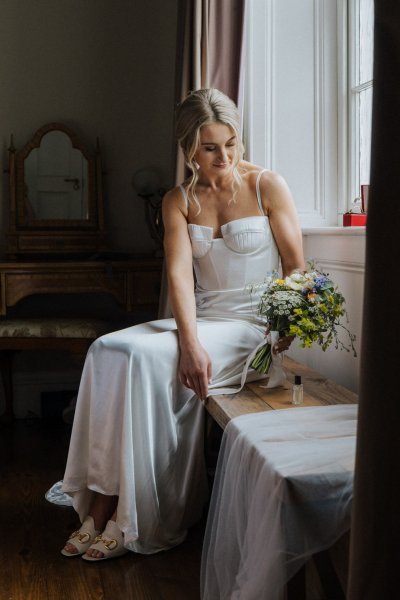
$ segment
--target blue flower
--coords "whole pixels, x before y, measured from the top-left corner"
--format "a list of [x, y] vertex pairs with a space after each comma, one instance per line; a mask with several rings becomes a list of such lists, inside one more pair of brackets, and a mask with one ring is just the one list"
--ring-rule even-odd
[[320, 275], [315, 278], [315, 283], [314, 281], [315, 289], [317, 290], [322, 289], [327, 285], [325, 284], [330, 283], [329, 279], [324, 275]]

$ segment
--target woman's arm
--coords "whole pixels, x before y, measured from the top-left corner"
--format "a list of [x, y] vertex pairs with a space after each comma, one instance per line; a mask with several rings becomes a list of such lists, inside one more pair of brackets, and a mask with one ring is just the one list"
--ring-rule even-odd
[[[305, 268], [302, 241], [302, 236], [294, 203], [290, 190], [285, 181], [281, 176], [273, 172], [268, 171], [261, 176], [260, 185], [260, 191], [264, 210], [268, 216], [273, 234], [277, 245], [282, 265], [282, 273], [284, 277], [291, 274], [295, 269], [304, 270]], [[294, 338], [293, 336], [285, 336], [280, 338], [273, 348], [273, 353], [279, 353], [288, 350]]]
[[194, 283], [191, 246], [187, 226], [184, 203], [179, 190], [175, 189], [166, 194], [163, 201], [164, 245], [165, 256], [168, 280], [169, 296], [173, 314], [177, 324], [180, 351], [179, 376], [182, 383], [187, 387], [193, 390], [200, 399], [205, 400], [208, 394], [208, 384], [211, 378], [211, 362], [209, 356], [199, 342], [197, 335], [196, 310], [194, 291]]
[[302, 241], [302, 236], [294, 203], [291, 193], [284, 179], [276, 173], [272, 172], [266, 172], [261, 176], [260, 185], [260, 191], [264, 209], [269, 218], [271, 227], [278, 249], [281, 258], [283, 277], [290, 275], [295, 269], [304, 270], [305, 268]]

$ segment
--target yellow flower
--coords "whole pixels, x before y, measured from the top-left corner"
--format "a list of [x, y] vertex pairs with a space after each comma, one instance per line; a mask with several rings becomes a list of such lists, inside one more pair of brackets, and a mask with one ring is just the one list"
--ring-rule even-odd
[[307, 318], [302, 318], [301, 320], [301, 324], [306, 330], [313, 331], [317, 329], [316, 325], [309, 319]]
[[282, 285], [284, 284], [284, 280], [280, 279], [276, 279], [275, 282], [278, 285]]
[[296, 325], [292, 324], [291, 323], [289, 330], [289, 335], [298, 336], [300, 336], [302, 332], [300, 327]]

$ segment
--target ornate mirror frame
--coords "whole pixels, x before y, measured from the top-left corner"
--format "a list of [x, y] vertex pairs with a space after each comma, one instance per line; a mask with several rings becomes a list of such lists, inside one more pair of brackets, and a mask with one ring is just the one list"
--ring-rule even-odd
[[[94, 151], [90, 152], [74, 132], [61, 123], [50, 123], [37, 130], [31, 140], [19, 151], [14, 148], [12, 135], [9, 152], [10, 196], [8, 242], [8, 256], [15, 258], [30, 255], [86, 255], [105, 251], [105, 240], [101, 160], [98, 140]], [[39, 149], [46, 134], [59, 131], [63, 133], [70, 139], [72, 149], [79, 151], [82, 155], [82, 163], [86, 160], [87, 168], [85, 218], [38, 218], [31, 209], [28, 197], [28, 188], [26, 180], [26, 162], [32, 151]], [[63, 179], [79, 186], [78, 179]]]

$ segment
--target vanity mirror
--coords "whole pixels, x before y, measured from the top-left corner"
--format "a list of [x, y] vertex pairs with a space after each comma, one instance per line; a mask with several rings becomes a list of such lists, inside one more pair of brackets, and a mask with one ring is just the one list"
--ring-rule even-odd
[[40, 128], [29, 142], [19, 152], [15, 149], [12, 137], [9, 150], [10, 202], [8, 241], [8, 255], [13, 258], [30, 255], [88, 255], [105, 250], [105, 241], [100, 150], [98, 141], [95, 150], [91, 152], [71, 130], [61, 123], [50, 123]]

